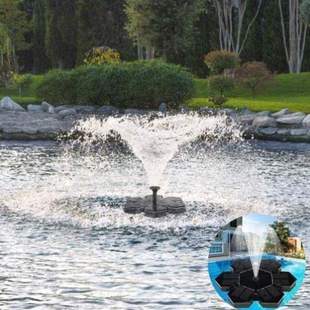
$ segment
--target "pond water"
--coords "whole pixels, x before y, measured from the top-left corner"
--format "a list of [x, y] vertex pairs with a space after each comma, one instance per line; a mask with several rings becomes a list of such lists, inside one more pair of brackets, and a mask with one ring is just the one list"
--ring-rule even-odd
[[[213, 289], [208, 276], [208, 246], [221, 226], [231, 220], [251, 212], [270, 214], [288, 222], [294, 232], [303, 238], [307, 254], [310, 247], [310, 149], [310, 145], [269, 142], [243, 142], [232, 144], [220, 144], [210, 147], [204, 146], [176, 154], [165, 169], [161, 194], [181, 196], [186, 203], [188, 212], [184, 215], [162, 219], [148, 219], [140, 215], [135, 217], [122, 213], [122, 207], [127, 196], [141, 196], [149, 194], [147, 177], [141, 162], [129, 153], [113, 157], [106, 154], [87, 154], [77, 151], [68, 152], [64, 146], [54, 143], [0, 143], [0, 309], [225, 309], [229, 309], [228, 305], [222, 302]], [[285, 309], [310, 309], [308, 269], [304, 285], [295, 298]]]

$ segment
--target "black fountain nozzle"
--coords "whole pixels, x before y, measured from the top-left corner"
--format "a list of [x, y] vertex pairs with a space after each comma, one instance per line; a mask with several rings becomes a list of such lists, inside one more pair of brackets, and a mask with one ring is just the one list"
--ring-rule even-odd
[[158, 186], [153, 186], [149, 188], [153, 191], [153, 210], [156, 211], [157, 211], [157, 194], [160, 189], [160, 187]]

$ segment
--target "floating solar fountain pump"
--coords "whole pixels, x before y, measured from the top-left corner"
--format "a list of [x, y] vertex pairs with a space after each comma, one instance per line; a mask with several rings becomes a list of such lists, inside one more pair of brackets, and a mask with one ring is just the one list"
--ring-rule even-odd
[[146, 217], [158, 218], [166, 216], [169, 214], [180, 214], [186, 212], [186, 208], [184, 203], [182, 199], [177, 197], [168, 197], [164, 198], [163, 196], [158, 195], [158, 191], [160, 190], [160, 186], [153, 186], [149, 188], [152, 190], [153, 194], [142, 198], [140, 197], [128, 198], [126, 203], [124, 207], [124, 212], [130, 214], [139, 214], [143, 213]]
[[296, 286], [296, 279], [290, 272], [281, 272], [281, 264], [275, 260], [263, 260], [257, 277], [254, 276], [254, 273], [249, 259], [241, 259], [235, 260], [230, 264], [233, 270], [232, 272], [224, 272], [217, 277], [216, 281], [218, 285], [223, 291], [227, 292], [232, 305], [238, 308], [247, 308], [251, 306], [253, 302], [259, 302], [263, 308], [276, 308], [280, 306], [283, 300], [285, 292], [289, 292]]

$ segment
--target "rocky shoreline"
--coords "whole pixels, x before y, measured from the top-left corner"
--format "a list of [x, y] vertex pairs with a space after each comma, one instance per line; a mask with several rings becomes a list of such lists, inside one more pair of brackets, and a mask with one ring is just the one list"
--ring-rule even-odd
[[[112, 106], [105, 106], [99, 107], [78, 105], [72, 106], [63, 106], [54, 107], [46, 102], [44, 102], [40, 105], [28, 105], [27, 110], [16, 103], [7, 96], [0, 101], [0, 140], [56, 140], [59, 135], [67, 133], [72, 129], [76, 121], [92, 115], [97, 115], [103, 117], [107, 117], [113, 115], [139, 115], [151, 112], [134, 109], [128, 109], [121, 111]], [[281, 141], [310, 143], [310, 114], [307, 115], [301, 112], [291, 113], [287, 108], [275, 113], [267, 111], [255, 113], [248, 110], [238, 111], [230, 109], [222, 109], [218, 110], [207, 108], [202, 108], [197, 112], [203, 115], [225, 114], [239, 124], [243, 132], [246, 139], [255, 139]], [[182, 113], [186, 112], [186, 109], [182, 109]]]

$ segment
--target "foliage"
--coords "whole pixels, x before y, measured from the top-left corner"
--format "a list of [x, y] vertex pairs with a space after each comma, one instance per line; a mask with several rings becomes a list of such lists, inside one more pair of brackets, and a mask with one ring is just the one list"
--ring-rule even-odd
[[286, 223], [282, 222], [276, 222], [270, 226], [273, 228], [277, 235], [283, 248], [285, 249], [285, 253], [289, 248], [288, 239], [290, 236], [290, 230]]
[[225, 93], [232, 90], [234, 87], [234, 81], [232, 78], [221, 75], [214, 75], [216, 76], [212, 76], [208, 79], [210, 92], [219, 94], [220, 96], [224, 96], [224, 92]]
[[120, 58], [120, 54], [119, 52], [108, 47], [95, 47], [86, 53], [86, 57], [83, 62], [87, 65], [98, 65], [110, 63], [120, 63], [121, 59]]
[[158, 0], [127, 0], [126, 11], [128, 19], [127, 28], [129, 35], [139, 47], [141, 45], [148, 49], [154, 48], [156, 54], [168, 61], [175, 61], [183, 52], [188, 50], [193, 45], [194, 24], [198, 18], [203, 6], [202, 5], [203, 1], [199, 0], [168, 0], [164, 1]]
[[44, 72], [48, 69], [49, 63], [46, 53], [46, 2], [41, 0], [35, 0], [34, 4], [33, 13], [33, 55], [34, 61], [33, 66], [34, 72], [39, 73]]
[[220, 96], [213, 96], [208, 98], [209, 102], [210, 102], [216, 106], [221, 106], [225, 104], [228, 100], [229, 99], [222, 95]]
[[308, 25], [310, 25], [310, 0], [303, 0], [300, 7], [302, 17], [303, 17], [304, 22]]
[[75, 1], [69, 0], [46, 0], [46, 53], [50, 60], [53, 68], [70, 68], [74, 67], [76, 60], [76, 35], [77, 23], [75, 14], [76, 8]]
[[54, 69], [46, 74], [42, 80], [37, 86], [36, 93], [37, 97], [41, 98], [55, 104], [72, 104], [76, 102], [77, 98], [76, 94], [77, 90], [77, 80], [76, 82], [74, 71], [66, 71], [58, 69]]
[[37, 94], [40, 98], [56, 104], [72, 103], [95, 104], [100, 105], [109, 104], [117, 106], [121, 108], [158, 108], [159, 104], [163, 101], [175, 108], [193, 95], [193, 80], [191, 74], [184, 70], [182, 67], [157, 61], [137, 61], [137, 62], [114, 64], [110, 64], [91, 66], [85, 66], [69, 71], [53, 70], [47, 74], [39, 85], [37, 90]]
[[124, 8], [125, 4], [125, 0], [76, 0], [77, 37], [77, 54], [76, 63], [79, 65], [83, 64], [83, 61], [87, 52], [93, 47], [105, 45], [120, 52], [123, 60], [131, 60], [136, 59], [136, 50], [125, 29], [125, 25], [127, 18]]
[[248, 62], [244, 64], [241, 67], [236, 70], [236, 77], [239, 82], [245, 87], [251, 90], [253, 98], [255, 96], [259, 88], [260, 88], [270, 81], [273, 77], [272, 73], [269, 70], [265, 64], [261, 62]]
[[0, 18], [1, 24], [7, 28], [8, 34], [10, 38], [15, 51], [28, 49], [30, 46], [26, 39], [26, 35], [28, 31], [30, 31], [31, 27], [31, 23], [27, 20], [27, 16], [25, 12], [20, 9], [19, 4], [19, 0], [0, 0]]
[[31, 85], [33, 81], [33, 76], [30, 74], [18, 75], [20, 74], [14, 74], [12, 78], [14, 85], [18, 88], [19, 92], [20, 97], [21, 96], [23, 91], [30, 88], [28, 87], [32, 86]]
[[222, 74], [227, 69], [235, 69], [239, 64], [240, 60], [237, 54], [233, 52], [216, 50], [218, 51], [213, 51], [209, 53], [205, 56], [205, 62], [207, 66], [208, 66], [212, 73], [217, 74]]

